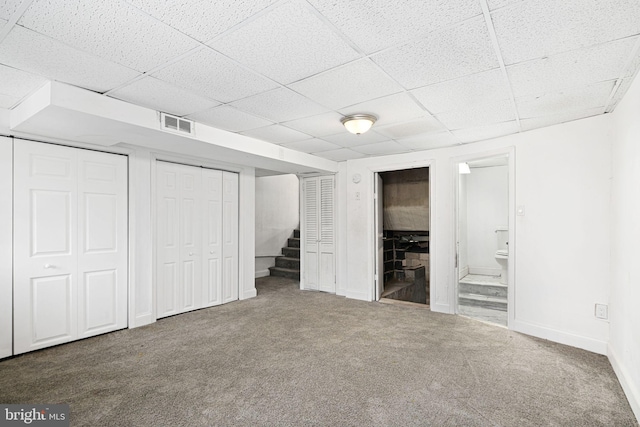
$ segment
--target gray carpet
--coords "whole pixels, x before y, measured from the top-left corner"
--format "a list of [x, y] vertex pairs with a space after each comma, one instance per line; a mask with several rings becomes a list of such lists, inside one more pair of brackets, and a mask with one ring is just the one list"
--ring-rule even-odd
[[422, 309], [356, 301], [322, 293], [298, 291], [295, 281], [277, 278], [257, 279], [258, 298], [167, 318], [147, 327], [117, 332], [0, 361], [0, 403], [70, 403], [72, 426], [277, 426], [444, 426], [638, 426], [606, 357], [527, 336], [462, 317], [438, 314]]

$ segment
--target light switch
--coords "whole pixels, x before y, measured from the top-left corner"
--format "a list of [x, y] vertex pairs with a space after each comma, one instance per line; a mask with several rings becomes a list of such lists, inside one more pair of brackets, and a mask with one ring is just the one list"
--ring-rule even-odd
[[524, 216], [525, 214], [525, 209], [524, 205], [521, 205], [517, 206], [516, 214], [519, 216]]
[[358, 190], [355, 194], [355, 199], [356, 201], [360, 201], [360, 193]]
[[596, 318], [605, 320], [608, 319], [608, 306], [604, 304], [595, 304], [595, 314]]

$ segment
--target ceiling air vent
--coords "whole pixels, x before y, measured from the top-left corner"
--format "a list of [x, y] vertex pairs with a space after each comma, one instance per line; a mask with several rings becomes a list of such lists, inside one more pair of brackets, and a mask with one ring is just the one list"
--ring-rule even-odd
[[178, 133], [182, 133], [186, 134], [193, 135], [194, 131], [194, 122], [174, 116], [163, 113], [161, 113], [161, 117], [162, 129], [168, 131]]

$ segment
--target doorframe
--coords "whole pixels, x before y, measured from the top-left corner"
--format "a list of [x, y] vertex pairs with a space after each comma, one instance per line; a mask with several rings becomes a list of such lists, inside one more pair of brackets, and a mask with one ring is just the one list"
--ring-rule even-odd
[[[245, 233], [253, 231], [242, 226], [243, 220], [248, 214], [241, 204], [242, 200], [241, 196], [244, 188], [243, 183], [243, 178], [248, 172], [246, 167], [194, 157], [159, 151], [150, 151], [150, 174], [151, 192], [150, 196], [151, 206], [151, 248], [152, 252], [151, 263], [151, 301], [153, 321], [157, 321], [157, 288], [156, 284], [157, 264], [157, 162], [161, 161], [196, 167], [200, 167], [229, 172], [238, 173], [239, 177], [238, 200], [239, 209], [238, 218], [238, 301], [249, 297], [243, 293], [245, 276], [244, 271], [247, 266], [243, 256], [246, 250], [244, 243]], [[252, 210], [251, 215], [254, 218]]]
[[[369, 259], [372, 260], [369, 268], [371, 275], [371, 283], [369, 287], [369, 301], [377, 301], [375, 274], [377, 274], [377, 238], [376, 231], [377, 227], [374, 216], [374, 211], [376, 208], [375, 189], [376, 173], [423, 168], [429, 168], [429, 247], [430, 251], [429, 256], [429, 277], [430, 283], [435, 282], [437, 275], [436, 265], [437, 253], [431, 250], [437, 247], [435, 243], [437, 240], [436, 225], [436, 201], [435, 194], [436, 168], [435, 159], [425, 159], [425, 160], [394, 163], [382, 166], [377, 166], [369, 167], [369, 181], [370, 203], [368, 207], [368, 223], [371, 224], [370, 234], [370, 238], [372, 250]], [[430, 301], [435, 301], [437, 295], [436, 286], [430, 286]]]
[[516, 178], [515, 174], [516, 156], [515, 146], [508, 147], [452, 157], [450, 163], [453, 187], [452, 195], [453, 235], [450, 257], [454, 260], [451, 264], [452, 268], [451, 275], [454, 279], [454, 284], [451, 288], [450, 296], [455, 314], [459, 313], [458, 301], [459, 267], [455, 261], [458, 251], [458, 243], [459, 187], [459, 173], [458, 164], [460, 163], [496, 157], [506, 156], [508, 160], [508, 235], [509, 247], [507, 297], [508, 310], [507, 321], [507, 329], [513, 329], [516, 311], [515, 302], [516, 283], [515, 285], [516, 251]]

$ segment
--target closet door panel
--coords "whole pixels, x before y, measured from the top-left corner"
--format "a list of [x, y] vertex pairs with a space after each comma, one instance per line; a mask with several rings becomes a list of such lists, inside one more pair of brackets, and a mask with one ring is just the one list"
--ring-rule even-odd
[[179, 197], [179, 165], [165, 162], [157, 162], [157, 203], [156, 280], [156, 301], [157, 319], [178, 313], [179, 271], [180, 256]]
[[179, 312], [194, 310], [201, 307], [202, 292], [201, 287], [202, 250], [201, 199], [201, 168], [180, 165], [180, 196], [179, 200], [180, 208], [180, 276], [181, 280], [179, 296]]
[[14, 161], [16, 166], [14, 180], [14, 353], [18, 354], [73, 340], [77, 334], [77, 226], [77, 153], [74, 149], [19, 140], [15, 142]]
[[319, 217], [319, 182], [318, 178], [304, 178], [304, 210], [303, 214], [304, 224], [303, 228], [304, 238], [304, 243], [303, 247], [304, 253], [304, 259], [303, 263], [304, 267], [304, 289], [309, 290], [318, 290], [319, 271], [318, 270], [319, 262], [318, 243], [320, 238]]
[[222, 232], [223, 228], [222, 219], [222, 209], [223, 175], [222, 171], [202, 169], [203, 196], [203, 270], [202, 274], [203, 282], [202, 292], [203, 306], [210, 306], [222, 304]]
[[319, 207], [320, 228], [318, 245], [319, 257], [319, 266], [318, 270], [319, 276], [318, 280], [319, 284], [319, 290], [327, 292], [335, 292], [336, 285], [335, 282], [335, 254], [334, 231], [335, 224], [334, 201], [334, 176], [319, 177], [320, 194]]
[[123, 328], [127, 326], [127, 268], [128, 258], [127, 231], [127, 159], [123, 156], [83, 150], [78, 153], [78, 169], [79, 173], [78, 190], [78, 225], [79, 229], [78, 290], [79, 337], [83, 338]]
[[238, 242], [239, 238], [238, 227], [239, 203], [239, 177], [237, 173], [223, 172], [223, 235], [223, 302], [228, 302], [238, 300], [238, 254], [239, 246]]

